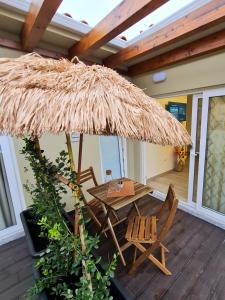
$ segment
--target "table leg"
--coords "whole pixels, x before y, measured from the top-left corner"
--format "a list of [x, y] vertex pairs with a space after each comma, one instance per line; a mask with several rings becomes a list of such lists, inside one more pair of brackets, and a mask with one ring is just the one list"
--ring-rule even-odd
[[106, 208], [104, 204], [102, 202], [102, 207], [104, 212], [107, 217], [107, 220], [109, 228], [110, 231], [113, 239], [118, 251], [122, 262], [125, 267], [126, 265], [126, 263], [122, 252], [119, 244], [114, 231], [110, 218], [106, 215], [108, 215], [107, 209]]
[[139, 217], [141, 217], [141, 214], [137, 205], [135, 201], [134, 203], [133, 203], [136, 211]]
[[129, 211], [128, 212], [127, 217], [129, 217], [133, 210], [134, 209], [135, 209], [139, 217], [141, 216], [141, 214], [137, 205], [136, 202], [133, 202], [131, 207]]
[[[106, 226], [107, 221], [109, 217], [110, 211], [108, 210], [106, 215], [105, 216], [105, 218], [101, 226], [99, 232], [99, 236], [103, 231], [105, 234], [104, 230]], [[105, 213], [105, 211], [103, 212]]]

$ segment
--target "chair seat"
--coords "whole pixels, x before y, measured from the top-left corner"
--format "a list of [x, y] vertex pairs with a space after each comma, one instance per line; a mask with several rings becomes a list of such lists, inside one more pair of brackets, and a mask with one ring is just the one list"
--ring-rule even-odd
[[156, 227], [156, 216], [133, 216], [128, 219], [128, 223], [127, 230], [125, 237], [129, 242], [148, 243], [153, 243], [155, 242], [157, 238]]

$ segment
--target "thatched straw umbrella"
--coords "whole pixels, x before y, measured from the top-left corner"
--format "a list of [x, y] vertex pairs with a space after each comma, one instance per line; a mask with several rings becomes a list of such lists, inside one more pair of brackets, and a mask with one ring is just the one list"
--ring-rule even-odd
[[[147, 96], [143, 91], [109, 68], [97, 65], [87, 66], [81, 62], [73, 63], [65, 59], [57, 60], [43, 58], [36, 54], [30, 54], [17, 58], [0, 58], [0, 133], [9, 134], [19, 137], [28, 134], [38, 137], [47, 132], [57, 134], [64, 131], [67, 135], [67, 143], [71, 161], [71, 168], [74, 169], [69, 133], [75, 132], [102, 135], [118, 135], [127, 138], [142, 140], [161, 145], [171, 145], [176, 146], [190, 144], [191, 140], [187, 132], [179, 122], [153, 99]], [[82, 141], [81, 141], [78, 170], [78, 175], [81, 168]]]
[[57, 133], [64, 132], [68, 133], [75, 132], [103, 135], [118, 135], [128, 138], [146, 141], [156, 144], [177, 146], [191, 143], [190, 137], [182, 125], [168, 112], [164, 109], [153, 99], [147, 96], [143, 91], [109, 68], [97, 65], [87, 66], [80, 62], [75, 64], [65, 59], [60, 60], [46, 59], [36, 54], [29, 54], [16, 59], [0, 58], [0, 132], [4, 134], [11, 134], [17, 136], [28, 134], [39, 136], [46, 132]]

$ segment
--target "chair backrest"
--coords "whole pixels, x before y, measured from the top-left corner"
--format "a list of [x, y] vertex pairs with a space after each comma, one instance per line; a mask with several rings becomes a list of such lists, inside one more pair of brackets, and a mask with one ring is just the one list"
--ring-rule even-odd
[[82, 183], [86, 182], [90, 180], [93, 180], [94, 185], [97, 186], [98, 186], [98, 185], [94, 172], [93, 167], [90, 166], [89, 168], [85, 170], [80, 173], [80, 184], [84, 184]]
[[158, 236], [158, 240], [161, 241], [165, 236], [171, 227], [173, 223], [176, 213], [178, 204], [178, 200], [176, 198], [175, 191], [174, 193], [174, 188], [172, 184], [170, 184], [166, 198], [160, 209], [159, 213], [158, 213], [157, 217], [160, 218], [163, 213], [164, 212], [166, 207], [168, 207], [168, 215], [166, 219]]
[[168, 208], [170, 210], [172, 206], [173, 202], [173, 199], [176, 198], [175, 191], [174, 193], [174, 188], [172, 184], [170, 184], [168, 190], [166, 197], [164, 201], [161, 205], [157, 213], [156, 212], [157, 219], [161, 219], [161, 218], [164, 214], [166, 209], [168, 212]]

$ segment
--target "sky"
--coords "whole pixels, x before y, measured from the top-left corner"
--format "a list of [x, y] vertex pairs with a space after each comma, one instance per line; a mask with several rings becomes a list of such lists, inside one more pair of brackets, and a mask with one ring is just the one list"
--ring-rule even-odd
[[[64, 13], [66, 12], [71, 14], [74, 19], [79, 21], [82, 20], [86, 20], [91, 27], [93, 27], [121, 2], [121, 0], [64, 0], [60, 6], [57, 12]], [[138, 36], [141, 30], [145, 30], [149, 28], [149, 25], [159, 23], [159, 22], [190, 3], [198, 1], [199, 0], [170, 0], [165, 4], [155, 11], [131, 27], [123, 33], [127, 38], [127, 40], [130, 40], [136, 36]], [[132, 0], [137, 1], [139, 0]]]

